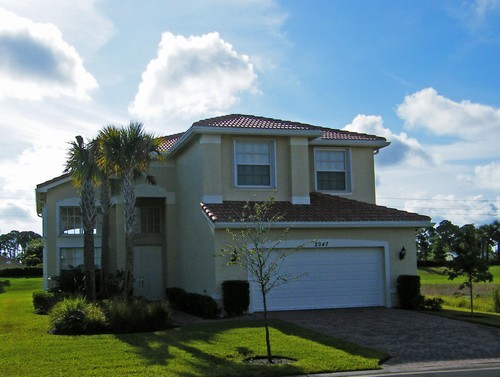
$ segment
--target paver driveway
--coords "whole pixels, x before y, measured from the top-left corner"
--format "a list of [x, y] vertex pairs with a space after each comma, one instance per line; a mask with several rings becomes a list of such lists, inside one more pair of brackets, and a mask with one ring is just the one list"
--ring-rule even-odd
[[[437, 362], [449, 363], [454, 362], [465, 364], [469, 361], [500, 362], [500, 329], [460, 321], [452, 320], [428, 314], [397, 309], [375, 308], [356, 308], [354, 309], [342, 309], [303, 311], [275, 312], [271, 313], [271, 317], [285, 320], [322, 333], [387, 352], [392, 356], [384, 365], [391, 366], [406, 364]], [[250, 316], [259, 316], [259, 314], [254, 314]]]

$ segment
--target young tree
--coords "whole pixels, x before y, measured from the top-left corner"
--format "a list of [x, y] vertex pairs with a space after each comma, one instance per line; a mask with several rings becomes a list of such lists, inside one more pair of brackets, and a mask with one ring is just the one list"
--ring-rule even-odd
[[157, 160], [164, 160], [159, 149], [161, 141], [150, 134], [144, 132], [142, 123], [132, 122], [125, 128], [119, 128], [115, 126], [108, 126], [99, 132], [98, 139], [99, 149], [97, 161], [101, 170], [105, 172], [111, 172], [121, 181], [124, 204], [126, 258], [125, 263], [125, 271], [124, 294], [127, 298], [131, 296], [133, 291], [133, 228], [135, 221], [135, 208], [136, 200], [134, 184], [138, 177], [145, 176], [150, 183], [155, 183], [154, 177], [147, 175], [154, 155]]
[[[281, 273], [280, 269], [283, 261], [286, 257], [288, 252], [278, 247], [290, 230], [286, 228], [281, 234], [277, 235], [271, 233], [272, 224], [280, 221], [282, 217], [273, 211], [274, 199], [270, 198], [268, 202], [250, 202], [245, 205], [240, 220], [245, 225], [240, 231], [226, 230], [230, 237], [231, 241], [222, 251], [222, 255], [229, 258], [228, 265], [238, 265], [246, 269], [250, 278], [258, 284], [262, 297], [267, 355], [268, 362], [273, 363], [268, 321], [267, 300], [267, 295], [270, 291], [287, 282], [299, 277]], [[302, 247], [292, 249], [297, 250]]]
[[76, 141], [71, 142], [67, 157], [65, 171], [70, 173], [73, 183], [80, 193], [80, 205], [84, 231], [84, 280], [85, 294], [89, 300], [95, 300], [96, 296], [95, 277], [95, 253], [94, 232], [97, 213], [95, 203], [95, 196], [94, 185], [96, 180], [97, 168], [94, 151], [90, 143], [85, 144], [81, 136], [76, 136]]
[[487, 260], [481, 258], [481, 239], [474, 225], [468, 224], [460, 228], [455, 246], [456, 257], [448, 263], [448, 268], [446, 271], [449, 281], [462, 276], [467, 279], [458, 287], [462, 289], [468, 286], [470, 298], [471, 316], [474, 316], [473, 301], [473, 283], [492, 281], [493, 277], [489, 270], [489, 265]]

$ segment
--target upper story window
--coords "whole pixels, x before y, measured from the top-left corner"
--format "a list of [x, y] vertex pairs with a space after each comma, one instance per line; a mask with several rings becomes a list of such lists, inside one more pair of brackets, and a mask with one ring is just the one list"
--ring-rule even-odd
[[162, 233], [162, 213], [161, 208], [157, 207], [140, 207], [140, 233]]
[[136, 221], [134, 227], [134, 232], [138, 234], [158, 234], [163, 233], [163, 216], [164, 200], [155, 198], [137, 198], [136, 205]]
[[69, 235], [83, 235], [83, 225], [80, 207], [60, 207], [60, 234]]
[[346, 192], [351, 190], [350, 179], [350, 163], [348, 150], [324, 149], [315, 149], [314, 153], [316, 181], [316, 189], [320, 191], [342, 191]]
[[235, 141], [235, 187], [275, 187], [275, 151], [274, 142], [239, 141]]

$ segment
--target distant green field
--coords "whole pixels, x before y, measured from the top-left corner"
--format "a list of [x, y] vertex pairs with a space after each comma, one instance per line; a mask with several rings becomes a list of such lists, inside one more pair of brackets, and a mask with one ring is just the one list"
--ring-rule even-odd
[[[418, 269], [418, 274], [421, 278], [421, 285], [430, 284], [446, 284], [457, 285], [457, 282], [461, 281], [461, 279], [457, 278], [454, 280], [448, 280], [448, 276], [446, 275], [444, 267], [422, 267]], [[500, 266], [491, 266], [490, 271], [494, 277], [493, 283], [500, 284]]]
[[[424, 267], [418, 269], [418, 274], [421, 278], [421, 293], [428, 297], [439, 297], [443, 299], [445, 308], [470, 309], [469, 297], [469, 289], [460, 290], [458, 286], [465, 281], [465, 277], [449, 280], [444, 267]], [[489, 271], [494, 275], [493, 283], [478, 283], [473, 285], [474, 305], [474, 309], [478, 311], [489, 312], [493, 312], [493, 303], [492, 294], [496, 287], [500, 286], [500, 266], [492, 266]]]

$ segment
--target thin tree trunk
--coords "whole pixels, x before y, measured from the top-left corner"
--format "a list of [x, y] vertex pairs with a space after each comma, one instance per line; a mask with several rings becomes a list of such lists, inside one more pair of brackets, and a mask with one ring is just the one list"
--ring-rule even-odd
[[269, 364], [273, 364], [272, 357], [271, 346], [270, 342], [269, 325], [268, 327], [267, 304], [266, 294], [264, 288], [264, 287], [261, 286], [261, 291], [263, 300], [264, 314], [264, 322], [266, 339], [266, 343], [267, 357]]
[[473, 299], [473, 286], [472, 279], [469, 279], [470, 297], [471, 315], [473, 318], [474, 316]]

